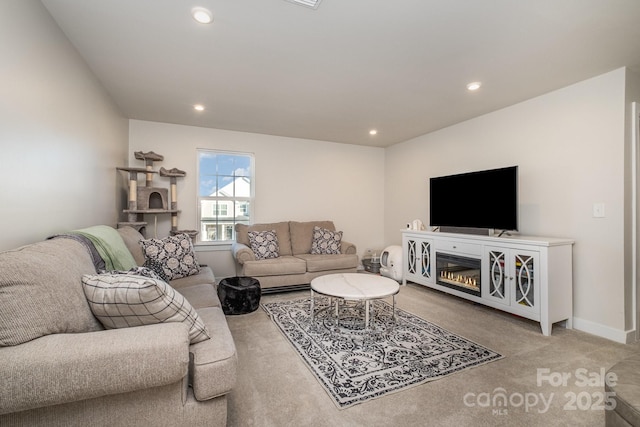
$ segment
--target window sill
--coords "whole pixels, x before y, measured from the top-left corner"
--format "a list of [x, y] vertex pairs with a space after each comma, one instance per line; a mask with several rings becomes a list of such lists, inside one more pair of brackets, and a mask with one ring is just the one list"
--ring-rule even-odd
[[233, 242], [200, 242], [198, 243], [194, 243], [194, 248], [196, 252], [206, 252], [223, 251], [227, 251], [231, 250], [231, 245], [232, 247]]

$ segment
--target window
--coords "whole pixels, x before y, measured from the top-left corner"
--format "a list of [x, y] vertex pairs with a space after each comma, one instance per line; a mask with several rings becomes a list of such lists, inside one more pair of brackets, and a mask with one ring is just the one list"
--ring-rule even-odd
[[253, 178], [254, 160], [252, 154], [223, 152], [219, 151], [199, 149], [197, 153], [198, 157], [198, 193], [200, 232], [198, 238], [200, 242], [229, 242], [235, 240], [235, 223], [250, 224], [253, 201]]
[[226, 217], [228, 214], [228, 205], [225, 203], [216, 203], [216, 209], [214, 215], [215, 216], [219, 216]]

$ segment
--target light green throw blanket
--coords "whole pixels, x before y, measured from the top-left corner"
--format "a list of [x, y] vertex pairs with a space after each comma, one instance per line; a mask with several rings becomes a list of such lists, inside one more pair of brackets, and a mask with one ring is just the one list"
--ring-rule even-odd
[[89, 239], [94, 245], [99, 254], [103, 258], [107, 270], [129, 270], [137, 265], [134, 259], [117, 230], [111, 227], [103, 225], [100, 225], [73, 231], [72, 233], [79, 234]]

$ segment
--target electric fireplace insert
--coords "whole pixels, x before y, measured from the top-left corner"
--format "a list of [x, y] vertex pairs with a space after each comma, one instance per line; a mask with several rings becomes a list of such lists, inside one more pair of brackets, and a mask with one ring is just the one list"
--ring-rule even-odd
[[438, 252], [436, 255], [436, 260], [437, 284], [444, 286], [466, 293], [481, 297], [481, 260], [478, 258], [474, 258]]

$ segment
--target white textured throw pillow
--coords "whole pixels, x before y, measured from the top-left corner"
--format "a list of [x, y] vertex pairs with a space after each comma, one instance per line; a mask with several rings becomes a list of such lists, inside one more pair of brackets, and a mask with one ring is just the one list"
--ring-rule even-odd
[[341, 247], [342, 231], [334, 231], [316, 226], [314, 226], [313, 235], [313, 239], [311, 249], [311, 254], [341, 254]]
[[148, 263], [161, 265], [168, 280], [172, 280], [185, 277], [199, 273], [200, 269], [195, 253], [191, 239], [186, 233], [182, 233], [161, 239], [153, 238], [139, 241], [147, 262]]
[[270, 230], [268, 231], [249, 231], [248, 235], [250, 242], [251, 248], [255, 255], [257, 260], [263, 259], [278, 258], [279, 256], [279, 245], [276, 232], [275, 230]]
[[193, 307], [183, 296], [164, 281], [148, 277], [125, 274], [102, 274], [98, 275], [82, 275], [83, 289], [92, 312], [106, 329], [113, 329], [169, 322], [181, 322], [187, 324], [190, 329], [189, 334], [190, 342], [193, 344], [210, 338], [209, 332]]

